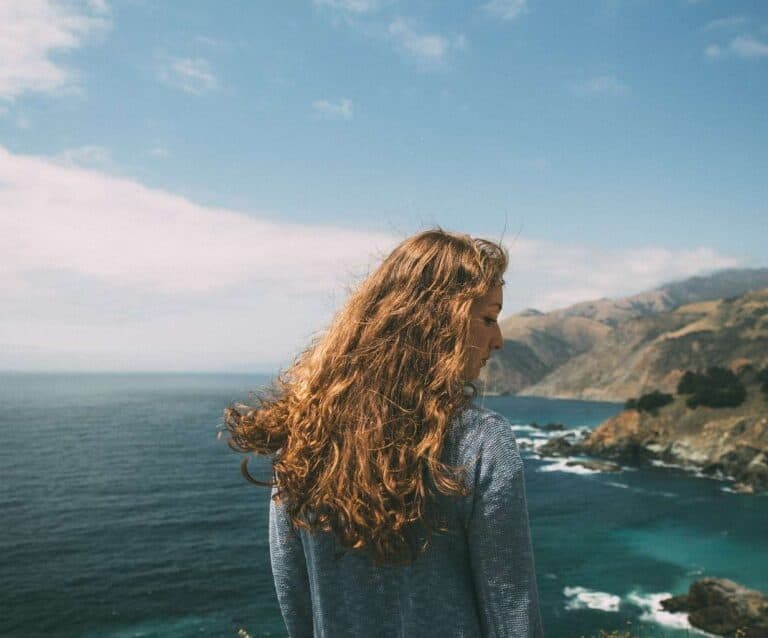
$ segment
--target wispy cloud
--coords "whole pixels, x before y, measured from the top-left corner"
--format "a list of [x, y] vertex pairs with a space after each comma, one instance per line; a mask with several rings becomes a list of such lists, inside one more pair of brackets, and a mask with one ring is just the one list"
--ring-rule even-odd
[[442, 34], [419, 32], [409, 20], [398, 18], [389, 23], [388, 34], [399, 50], [416, 60], [422, 67], [430, 67], [440, 65], [446, 61], [451, 51], [460, 50], [466, 47], [466, 37], [461, 35], [451, 38]]
[[527, 12], [527, 0], [491, 0], [482, 6], [483, 10], [487, 15], [506, 20], [513, 20]]
[[581, 96], [600, 95], [610, 95], [615, 96], [625, 94], [629, 92], [630, 88], [627, 84], [618, 79], [614, 74], [594, 76], [583, 81], [570, 83], [569, 88], [573, 94]]
[[730, 47], [740, 58], [760, 58], [768, 56], [768, 43], [756, 39], [750, 36], [740, 36], [731, 41]]
[[755, 59], [768, 57], [768, 43], [748, 35], [734, 37], [727, 45], [712, 44], [706, 47], [705, 54], [709, 59], [718, 59], [730, 57], [736, 57], [742, 59]]
[[313, 4], [318, 7], [356, 14], [362, 14], [375, 12], [380, 8], [382, 4], [381, 0], [313, 0]]
[[54, 2], [50, 0], [28, 0], [18, 1], [0, 1], [0, 99], [12, 100], [27, 92], [53, 93], [79, 90], [77, 74], [58, 60], [53, 60], [54, 55], [82, 47], [90, 38], [107, 30], [111, 24], [107, 16], [108, 10], [106, 3], [91, 4], [90, 11], [77, 8], [69, 4]]
[[747, 18], [744, 16], [731, 16], [712, 20], [703, 27], [703, 31], [708, 31], [727, 30], [741, 27], [747, 23]]
[[219, 82], [212, 70], [208, 61], [202, 58], [191, 58], [175, 57], [162, 62], [158, 72], [158, 78], [166, 84], [190, 94], [198, 95], [219, 89]]
[[335, 26], [352, 29], [372, 42], [383, 42], [391, 46], [405, 57], [416, 62], [417, 66], [424, 70], [441, 68], [448, 60], [451, 53], [467, 48], [467, 37], [462, 34], [449, 35], [424, 30], [408, 17], [399, 16], [391, 10], [396, 4], [395, 0], [313, 0], [314, 5], [325, 10], [330, 15]]
[[88, 6], [96, 13], [103, 15], [110, 14], [110, 9], [108, 3], [104, 0], [87, 0]]
[[342, 98], [335, 102], [324, 100], [317, 100], [312, 103], [312, 107], [315, 113], [321, 117], [332, 119], [339, 119], [348, 120], [353, 117], [353, 105], [350, 99]]
[[153, 157], [164, 158], [172, 156], [170, 150], [163, 146], [159, 145], [151, 148], [148, 152], [149, 155]]
[[93, 167], [102, 167], [111, 165], [112, 161], [111, 154], [107, 148], [97, 145], [86, 145], [84, 146], [68, 149], [54, 156], [53, 160], [66, 166]]

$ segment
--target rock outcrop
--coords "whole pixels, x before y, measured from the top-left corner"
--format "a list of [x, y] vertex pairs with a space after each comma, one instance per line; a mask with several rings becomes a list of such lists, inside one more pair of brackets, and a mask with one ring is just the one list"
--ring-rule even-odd
[[748, 589], [730, 580], [714, 578], [704, 578], [691, 584], [688, 594], [675, 596], [661, 601], [662, 608], [671, 612], [687, 612], [689, 621], [691, 625], [707, 632], [722, 636], [748, 638], [768, 638], [768, 598], [759, 591]]
[[732, 408], [686, 407], [684, 397], [679, 396], [655, 415], [635, 410], [625, 410], [601, 424], [584, 440], [576, 443], [549, 441], [540, 451], [547, 451], [548, 447], [561, 454], [584, 454], [635, 464], [655, 459], [697, 469], [712, 476], [731, 477], [735, 482], [734, 489], [747, 493], [768, 490], [768, 402], [759, 388], [753, 386], [749, 389], [746, 401], [741, 406]]

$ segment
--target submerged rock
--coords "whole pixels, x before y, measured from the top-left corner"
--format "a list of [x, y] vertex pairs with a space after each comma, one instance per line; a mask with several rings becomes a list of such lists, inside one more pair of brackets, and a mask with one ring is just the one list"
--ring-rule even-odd
[[564, 424], [551, 422], [544, 425], [541, 425], [534, 421], [530, 425], [535, 428], [545, 431], [559, 431], [565, 429]]
[[537, 449], [538, 454], [542, 456], [558, 457], [569, 456], [578, 452], [578, 447], [573, 443], [567, 440], [567, 435], [565, 436], [556, 437], [551, 439]]

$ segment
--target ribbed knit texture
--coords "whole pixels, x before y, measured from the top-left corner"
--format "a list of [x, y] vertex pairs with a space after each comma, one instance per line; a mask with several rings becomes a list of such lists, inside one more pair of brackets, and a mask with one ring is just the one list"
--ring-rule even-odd
[[525, 489], [523, 464], [510, 423], [498, 413], [472, 406], [454, 418], [445, 441], [442, 460], [453, 465], [469, 463], [466, 480], [473, 493], [466, 497], [443, 497], [438, 502], [450, 532], [433, 532], [431, 547], [411, 565], [375, 567], [367, 554], [351, 550], [336, 558], [341, 549], [331, 533], [309, 534], [306, 530], [294, 531], [282, 505], [270, 500], [269, 521], [270, 550], [275, 589], [290, 638], [328, 637], [405, 638], [543, 638]]

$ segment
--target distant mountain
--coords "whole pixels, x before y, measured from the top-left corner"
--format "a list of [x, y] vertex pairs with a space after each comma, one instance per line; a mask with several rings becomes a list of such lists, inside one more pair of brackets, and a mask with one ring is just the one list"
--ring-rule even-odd
[[768, 288], [768, 268], [762, 269], [731, 269], [664, 285], [656, 289], [617, 300], [603, 299], [579, 303], [569, 307], [546, 313], [528, 309], [503, 321], [501, 327], [505, 342], [503, 351], [491, 359], [483, 374], [486, 391], [570, 398], [621, 400], [656, 388], [667, 389], [675, 384], [681, 369], [729, 364], [734, 357], [752, 358], [763, 364], [768, 360], [767, 289], [748, 298], [749, 291]]

